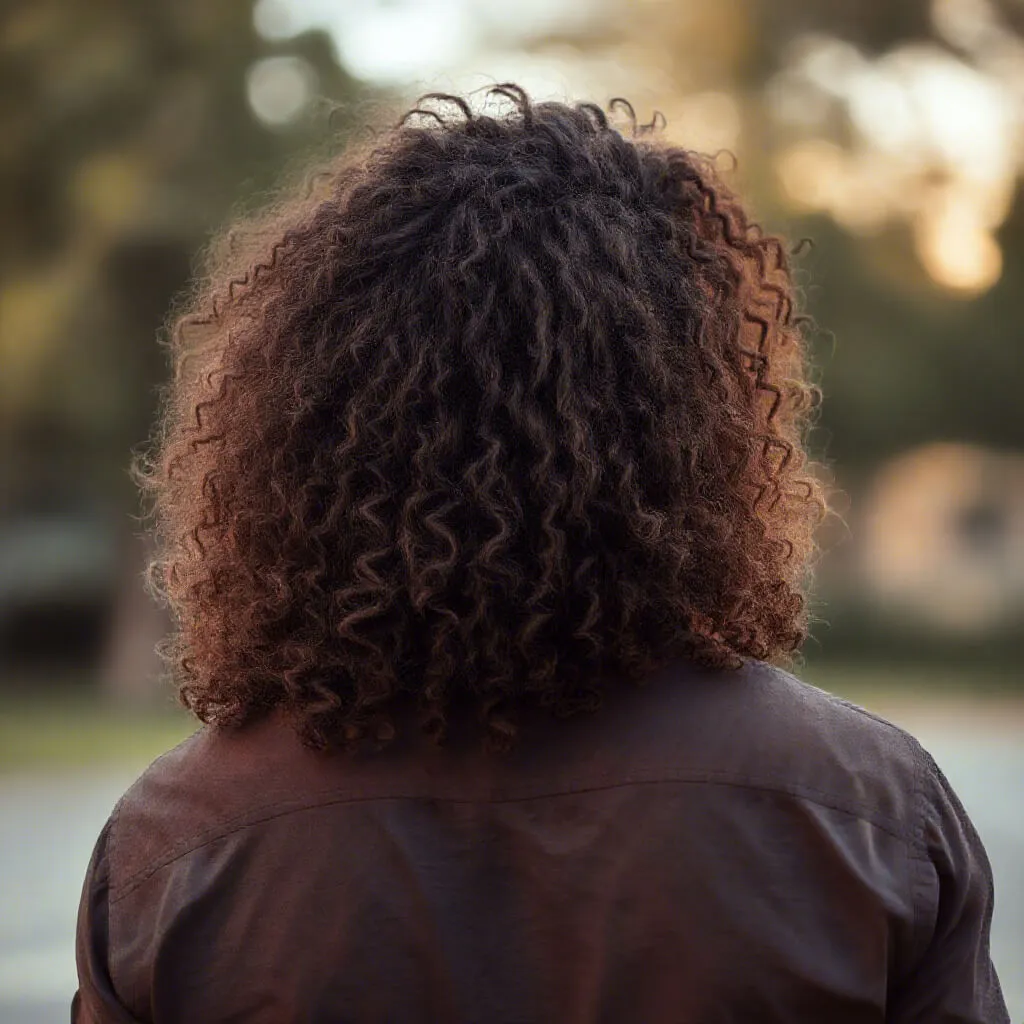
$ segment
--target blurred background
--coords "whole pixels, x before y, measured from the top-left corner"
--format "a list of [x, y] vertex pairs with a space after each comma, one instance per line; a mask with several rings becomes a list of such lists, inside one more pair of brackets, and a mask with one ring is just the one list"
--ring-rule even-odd
[[158, 338], [202, 246], [225, 220], [257, 205], [283, 173], [432, 89], [463, 92], [514, 79], [542, 99], [631, 99], [642, 121], [660, 110], [672, 141], [737, 161], [730, 177], [768, 227], [816, 244], [798, 263], [805, 304], [815, 319], [814, 355], [825, 400], [812, 447], [832, 467], [838, 512], [823, 529], [812, 638], [798, 669], [806, 679], [878, 709], [916, 731], [951, 776], [988, 845], [996, 874], [995, 951], [1015, 1020], [1024, 1016], [1024, 606], [1024, 199], [1024, 3], [1017, 0], [373, 0], [6, 0], [0, 14], [0, 734], [0, 1021], [63, 1021], [74, 980], [72, 933], [79, 886], [93, 840], [115, 799], [143, 764], [188, 732], [152, 650], [169, 623], [141, 588], [147, 545], [128, 471], [131, 452], [146, 440], [168, 366]]

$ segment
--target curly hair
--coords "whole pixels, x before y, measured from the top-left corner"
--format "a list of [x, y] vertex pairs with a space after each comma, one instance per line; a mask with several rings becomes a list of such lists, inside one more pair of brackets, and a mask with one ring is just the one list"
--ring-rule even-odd
[[208, 254], [207, 269], [173, 331], [174, 370], [152, 456], [139, 462], [138, 477], [151, 498], [159, 549], [149, 577], [174, 610], [176, 633], [165, 643], [183, 702], [203, 721], [236, 725], [277, 706], [316, 749], [386, 742], [396, 734], [396, 706], [412, 701], [424, 731], [440, 740], [456, 706], [469, 708], [490, 743], [508, 747], [526, 703], [563, 715], [596, 707], [613, 680], [634, 682], [679, 657], [717, 668], [784, 657], [804, 640], [808, 564], [823, 503], [802, 444], [816, 391], [807, 381], [805, 341], [784, 243], [752, 222], [708, 158], [664, 142], [657, 124], [639, 125], [630, 105], [535, 103], [517, 86], [500, 86], [499, 107], [477, 113], [460, 97], [429, 93], [397, 124], [312, 176], [310, 186], [230, 231]]

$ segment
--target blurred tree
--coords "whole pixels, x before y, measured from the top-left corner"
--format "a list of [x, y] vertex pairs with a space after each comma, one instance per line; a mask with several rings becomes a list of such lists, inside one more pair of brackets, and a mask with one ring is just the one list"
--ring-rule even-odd
[[1017, 411], [1024, 375], [1018, 340], [1024, 313], [1024, 221], [1019, 192], [1024, 114], [1024, 45], [1019, 3], [987, 0], [715, 0], [624, 0], [595, 7], [595, 18], [581, 33], [534, 40], [533, 49], [563, 54], [567, 44], [635, 69], [636, 79], [660, 99], [673, 140], [708, 152], [726, 148], [739, 156], [739, 183], [767, 224], [818, 243], [800, 267], [809, 310], [823, 329], [815, 344], [826, 398], [817, 440], [849, 486], [891, 454], [937, 437], [1008, 448], [1024, 448], [1024, 419]]
[[[7, 515], [93, 505], [131, 537], [134, 499], [126, 471], [129, 449], [146, 438], [166, 366], [157, 338], [174, 296], [187, 284], [194, 255], [243, 194], [258, 193], [279, 175], [286, 161], [323, 134], [327, 119], [303, 116], [313, 99], [349, 100], [366, 92], [339, 68], [324, 34], [310, 32], [284, 42], [265, 41], [254, 29], [251, 0], [91, 0], [13, 0], [0, 11], [0, 224], [0, 510]], [[141, 564], [137, 543], [127, 541], [119, 604], [123, 635], [132, 636]], [[345, 108], [331, 128], [345, 130]], [[139, 648], [146, 661], [149, 640]]]

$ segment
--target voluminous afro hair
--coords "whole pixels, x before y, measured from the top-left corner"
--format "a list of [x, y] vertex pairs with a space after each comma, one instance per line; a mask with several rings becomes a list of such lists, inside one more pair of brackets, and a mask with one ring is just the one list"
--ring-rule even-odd
[[509, 103], [478, 114], [457, 96], [428, 96], [395, 127], [316, 174], [308, 191], [227, 232], [173, 335], [175, 369], [154, 454], [140, 465], [140, 481], [151, 493], [160, 548], [151, 577], [173, 607], [177, 630], [164, 649], [176, 668], [182, 701], [204, 721], [233, 725], [276, 707], [285, 709], [308, 744], [323, 748], [391, 738], [397, 705], [416, 705], [425, 731], [441, 738], [455, 708], [472, 708], [490, 739], [507, 746], [516, 732], [516, 711], [529, 702], [562, 714], [595, 707], [612, 680], [636, 681], [677, 658], [719, 668], [792, 653], [804, 639], [804, 584], [821, 502], [801, 441], [814, 393], [805, 380], [805, 350], [784, 244], [754, 225], [707, 158], [668, 144], [619, 100], [606, 112], [592, 104], [536, 103], [509, 85], [493, 91]]

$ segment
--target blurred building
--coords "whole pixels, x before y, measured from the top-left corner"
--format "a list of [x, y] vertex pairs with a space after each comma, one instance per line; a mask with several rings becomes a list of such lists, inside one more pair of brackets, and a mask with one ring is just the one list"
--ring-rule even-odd
[[953, 444], [931, 444], [913, 450], [882, 465], [864, 498], [856, 546], [858, 579], [870, 600], [944, 630], [971, 633], [1002, 629], [1024, 619], [1024, 456]]

